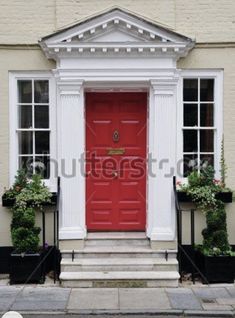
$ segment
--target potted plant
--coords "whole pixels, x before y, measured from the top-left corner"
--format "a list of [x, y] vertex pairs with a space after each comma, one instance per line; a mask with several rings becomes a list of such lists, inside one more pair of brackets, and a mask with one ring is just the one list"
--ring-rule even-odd
[[[39, 236], [41, 229], [35, 225], [35, 217], [36, 211], [42, 209], [43, 204], [51, 202], [51, 194], [46, 186], [42, 183], [41, 176], [37, 174], [33, 175], [31, 180], [26, 180], [23, 187], [16, 191], [15, 198], [15, 202], [12, 209], [11, 236], [14, 249], [10, 256], [10, 283], [18, 283], [41, 282], [43, 277], [42, 256], [42, 251], [39, 246], [40, 240]], [[13, 192], [16, 188], [16, 184], [18, 184], [19, 177], [23, 179], [23, 173], [21, 170], [16, 177], [16, 180], [11, 190]]]
[[203, 275], [203, 283], [226, 282], [230, 283], [234, 282], [234, 255], [229, 244], [228, 239], [226, 218], [225, 203], [216, 195], [230, 189], [226, 189], [224, 180], [214, 180], [214, 169], [210, 166], [201, 168], [200, 173], [195, 169], [188, 177], [188, 184], [180, 186], [184, 193], [192, 199], [198, 209], [204, 213], [206, 217], [206, 228], [202, 230], [203, 241], [202, 245], [196, 247], [197, 251], [197, 265]]
[[[21, 169], [17, 171], [17, 175], [15, 177], [15, 181], [13, 185], [10, 189], [6, 190], [2, 196], [2, 206], [5, 207], [13, 207], [13, 206], [15, 203], [16, 197], [21, 191], [21, 190], [25, 188], [28, 182], [26, 173], [25, 173], [24, 169]], [[45, 202], [41, 204], [45, 205], [56, 205], [57, 199], [57, 193], [55, 192], [51, 192], [51, 200]]]
[[[224, 153], [224, 137], [222, 140], [221, 147], [220, 170], [221, 178], [220, 180], [216, 179], [213, 179], [213, 182], [214, 186], [213, 190], [215, 194], [215, 198], [225, 203], [231, 203], [233, 200], [233, 193], [230, 189], [226, 187], [226, 183], [227, 167], [225, 162]], [[192, 196], [182, 184], [179, 180], [176, 185], [177, 187], [177, 193], [178, 201], [181, 202], [192, 202], [193, 200]], [[191, 175], [191, 180], [194, 176], [197, 180], [197, 172], [195, 175], [194, 171]], [[205, 168], [207, 166], [206, 162], [205, 164]]]

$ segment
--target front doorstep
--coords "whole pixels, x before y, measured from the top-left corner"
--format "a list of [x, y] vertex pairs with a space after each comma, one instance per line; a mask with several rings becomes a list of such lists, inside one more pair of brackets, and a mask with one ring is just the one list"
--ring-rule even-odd
[[43, 267], [42, 260], [43, 256], [42, 253], [28, 254], [17, 254], [13, 252], [10, 256], [10, 284], [23, 283], [42, 283], [44, 282]]
[[235, 257], [229, 256], [206, 256], [199, 252], [197, 252], [196, 255], [196, 261], [197, 265], [201, 272], [204, 276], [204, 279], [202, 276], [202, 280], [204, 284], [211, 283], [234, 283], [234, 273]]

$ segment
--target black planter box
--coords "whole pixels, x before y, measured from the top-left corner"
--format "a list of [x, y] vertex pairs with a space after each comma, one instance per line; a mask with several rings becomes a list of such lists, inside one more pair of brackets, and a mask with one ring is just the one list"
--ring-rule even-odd
[[225, 203], [232, 203], [233, 197], [233, 192], [220, 192], [216, 194], [216, 199], [218, 199]]
[[203, 254], [197, 251], [196, 254], [196, 258], [195, 256], [197, 266], [202, 274], [205, 276], [201, 277], [204, 284], [211, 283], [234, 283], [234, 273], [235, 257], [231, 256], [206, 256]]
[[177, 191], [177, 197], [179, 202], [186, 202], [184, 203], [188, 202], [192, 202], [192, 200], [191, 196], [190, 196], [185, 192], [181, 191]]
[[44, 281], [44, 272], [42, 262], [42, 253], [28, 254], [17, 254], [13, 252], [10, 256], [10, 284], [24, 283], [43, 283]]
[[[10, 199], [6, 197], [6, 194], [3, 194], [2, 199], [2, 206], [5, 207], [12, 207], [14, 205], [15, 201], [15, 199]], [[51, 202], [50, 203], [46, 203], [45, 206], [51, 206], [56, 205], [57, 201], [57, 194], [56, 192], [52, 192]]]
[[[220, 200], [225, 203], [231, 203], [232, 201], [233, 196], [233, 192], [219, 192], [217, 193], [216, 194], [216, 198]], [[189, 195], [185, 192], [181, 191], [177, 191], [177, 193], [178, 201], [181, 202], [187, 203], [192, 202], [192, 199], [190, 195]]]
[[3, 194], [2, 199], [2, 206], [5, 207], [12, 207], [14, 204], [15, 203], [15, 199], [11, 199], [6, 197], [6, 194]]

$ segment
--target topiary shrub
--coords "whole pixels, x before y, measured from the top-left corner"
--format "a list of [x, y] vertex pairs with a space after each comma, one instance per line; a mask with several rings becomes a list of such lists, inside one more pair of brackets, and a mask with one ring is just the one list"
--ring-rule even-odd
[[206, 223], [207, 227], [202, 230], [203, 242], [202, 246], [198, 247], [203, 254], [208, 256], [213, 255], [233, 255], [228, 239], [226, 215], [225, 204], [221, 201], [216, 198], [216, 193], [230, 190], [225, 188], [224, 179], [222, 182], [214, 179], [214, 174], [215, 172], [212, 166], [208, 166], [201, 169], [200, 173], [196, 170], [192, 172], [188, 177], [188, 185], [182, 185], [181, 189], [191, 196], [193, 201], [196, 205], [198, 209], [204, 213], [206, 217]]
[[[40, 175], [36, 174], [32, 176], [32, 180], [27, 180], [27, 179], [22, 171], [19, 171], [16, 177], [15, 182], [12, 188], [8, 191], [12, 193], [14, 192], [15, 198], [15, 203], [12, 209], [13, 217], [12, 215], [11, 230], [11, 234], [13, 246], [16, 253], [35, 253], [39, 251], [39, 246], [40, 240], [39, 236], [41, 229], [35, 226], [35, 217], [36, 209], [41, 209], [45, 203], [50, 203], [51, 198], [51, 194], [48, 189], [43, 183]], [[19, 191], [15, 191], [19, 185], [20, 180], [20, 187]]]
[[10, 189], [6, 190], [4, 194], [6, 199], [15, 199], [17, 195], [21, 192], [21, 190], [25, 188], [28, 182], [26, 173], [24, 169], [21, 169], [17, 171], [17, 175], [15, 176], [15, 180], [13, 185]]

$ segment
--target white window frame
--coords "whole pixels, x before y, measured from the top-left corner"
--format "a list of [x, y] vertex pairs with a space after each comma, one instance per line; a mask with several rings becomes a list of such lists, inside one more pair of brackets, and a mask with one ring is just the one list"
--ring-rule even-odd
[[[220, 168], [221, 150], [221, 145], [223, 137], [223, 69], [189, 69], [185, 70], [180, 70], [180, 77], [177, 94], [177, 132], [177, 163], [183, 160], [183, 110], [183, 79], [202, 78], [206, 78], [205, 79], [209, 78], [214, 79], [214, 143], [214, 161], [215, 177], [219, 179], [221, 178]], [[177, 178], [183, 182], [187, 182], [187, 178], [185, 178], [180, 175], [177, 166]]]
[[[19, 168], [18, 143], [18, 135], [17, 130], [18, 126], [17, 95], [17, 80], [49, 80], [49, 117], [50, 139], [50, 159], [56, 160], [57, 156], [56, 137], [56, 111], [55, 84], [55, 80], [52, 72], [48, 71], [42, 71], [34, 72], [36, 71], [19, 72], [15, 72], [10, 72], [9, 75], [9, 128], [10, 132], [9, 137], [9, 182], [11, 187], [14, 182], [16, 173]], [[50, 178], [43, 180], [45, 184], [52, 192], [56, 191], [57, 183], [57, 176], [56, 165], [50, 162]]]

